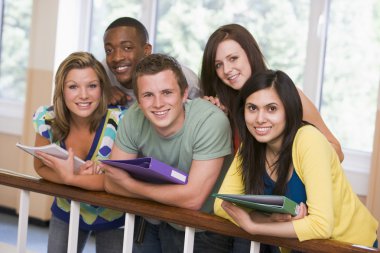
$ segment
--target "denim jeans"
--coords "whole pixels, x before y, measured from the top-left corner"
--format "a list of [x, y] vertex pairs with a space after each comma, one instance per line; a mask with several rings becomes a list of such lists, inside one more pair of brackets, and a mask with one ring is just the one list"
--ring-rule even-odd
[[[118, 253], [122, 252], [124, 229], [114, 229], [98, 231], [88, 231], [79, 229], [78, 234], [78, 244], [77, 251], [78, 253], [82, 252], [89, 237], [93, 233], [95, 237], [96, 247], [96, 253]], [[68, 246], [68, 236], [69, 224], [59, 219], [53, 215], [50, 221], [49, 229], [48, 244], [48, 253], [66, 253]]]
[[[179, 253], [183, 252], [184, 246], [184, 238], [185, 232], [174, 228], [166, 222], [161, 222], [158, 226], [147, 222], [145, 229], [145, 234], [143, 242], [139, 244], [135, 242], [133, 246], [133, 253]], [[229, 253], [232, 246], [232, 238], [230, 237], [211, 232], [206, 231], [202, 232], [195, 232], [194, 253], [222, 253], [224, 252]], [[139, 220], [137, 218], [135, 228], [137, 229]]]
[[[249, 253], [250, 251], [251, 240], [250, 242], [249, 240], [237, 237], [234, 237], [233, 240], [233, 247], [231, 253]], [[264, 244], [260, 244], [260, 253], [280, 253], [280, 251], [278, 247]], [[297, 253], [295, 252], [291, 251], [293, 252], [291, 253]]]
[[233, 245], [231, 253], [249, 253], [250, 251], [250, 247], [251, 241], [249, 241], [249, 240], [237, 237], [234, 237], [233, 240]]

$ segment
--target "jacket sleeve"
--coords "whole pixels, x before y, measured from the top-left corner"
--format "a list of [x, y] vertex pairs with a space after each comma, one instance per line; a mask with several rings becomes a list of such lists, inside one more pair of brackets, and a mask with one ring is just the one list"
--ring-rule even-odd
[[313, 126], [305, 126], [299, 130], [294, 141], [292, 153], [294, 169], [304, 183], [307, 197], [308, 214], [305, 218], [293, 221], [295, 231], [300, 241], [312, 239], [323, 239], [330, 238], [334, 227], [332, 169], [332, 160], [335, 153], [331, 146], [324, 136]]
[[[226, 174], [218, 193], [223, 194], [244, 194], [245, 192], [244, 184], [243, 183], [242, 174], [239, 167], [240, 161], [240, 160], [237, 153], [231, 165]], [[220, 216], [233, 222], [236, 224], [233, 220], [224, 210], [221, 206], [222, 200], [218, 198], [216, 198], [214, 204], [214, 213], [219, 216]]]

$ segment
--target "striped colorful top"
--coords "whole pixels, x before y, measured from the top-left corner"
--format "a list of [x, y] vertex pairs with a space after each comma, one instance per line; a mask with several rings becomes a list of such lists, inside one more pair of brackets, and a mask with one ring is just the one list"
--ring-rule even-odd
[[[109, 107], [107, 113], [103, 118], [101, 123], [96, 131], [95, 137], [85, 160], [94, 160], [94, 161], [108, 158], [110, 154], [116, 135], [118, 124], [124, 114], [125, 108], [123, 107]], [[86, 230], [97, 230], [117, 228], [124, 225], [124, 213], [117, 211], [84, 203], [80, 203], [80, 228]], [[36, 133], [38, 133], [52, 142], [51, 122], [55, 117], [54, 108], [51, 106], [40, 106], [33, 115], [33, 123]], [[62, 198], [55, 198], [51, 208], [53, 215], [62, 220], [68, 223], [70, 214], [70, 200]], [[57, 144], [66, 149], [64, 142], [58, 143]]]

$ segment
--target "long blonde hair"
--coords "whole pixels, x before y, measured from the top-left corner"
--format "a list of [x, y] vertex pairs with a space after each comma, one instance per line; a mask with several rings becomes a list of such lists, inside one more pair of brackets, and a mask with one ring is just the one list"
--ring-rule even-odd
[[70, 70], [75, 69], [79, 69], [92, 68], [95, 72], [99, 79], [102, 97], [101, 96], [99, 105], [91, 116], [90, 123], [90, 131], [92, 132], [96, 130], [100, 123], [102, 118], [107, 113], [108, 100], [111, 84], [104, 68], [100, 62], [90, 53], [86, 52], [76, 52], [71, 54], [65, 59], [61, 63], [56, 73], [55, 80], [55, 87], [53, 101], [55, 116], [51, 123], [53, 138], [53, 142], [64, 140], [68, 135], [70, 128], [70, 112], [67, 107], [64, 100], [64, 86], [65, 80]]

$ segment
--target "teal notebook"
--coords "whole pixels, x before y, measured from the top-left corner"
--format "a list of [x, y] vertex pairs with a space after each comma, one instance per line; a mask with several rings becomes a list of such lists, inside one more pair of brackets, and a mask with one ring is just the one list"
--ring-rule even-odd
[[298, 204], [290, 199], [284, 196], [274, 195], [256, 195], [234, 194], [212, 194], [212, 196], [234, 203], [240, 206], [259, 211], [269, 213], [281, 213], [290, 214], [293, 216], [297, 216]]

